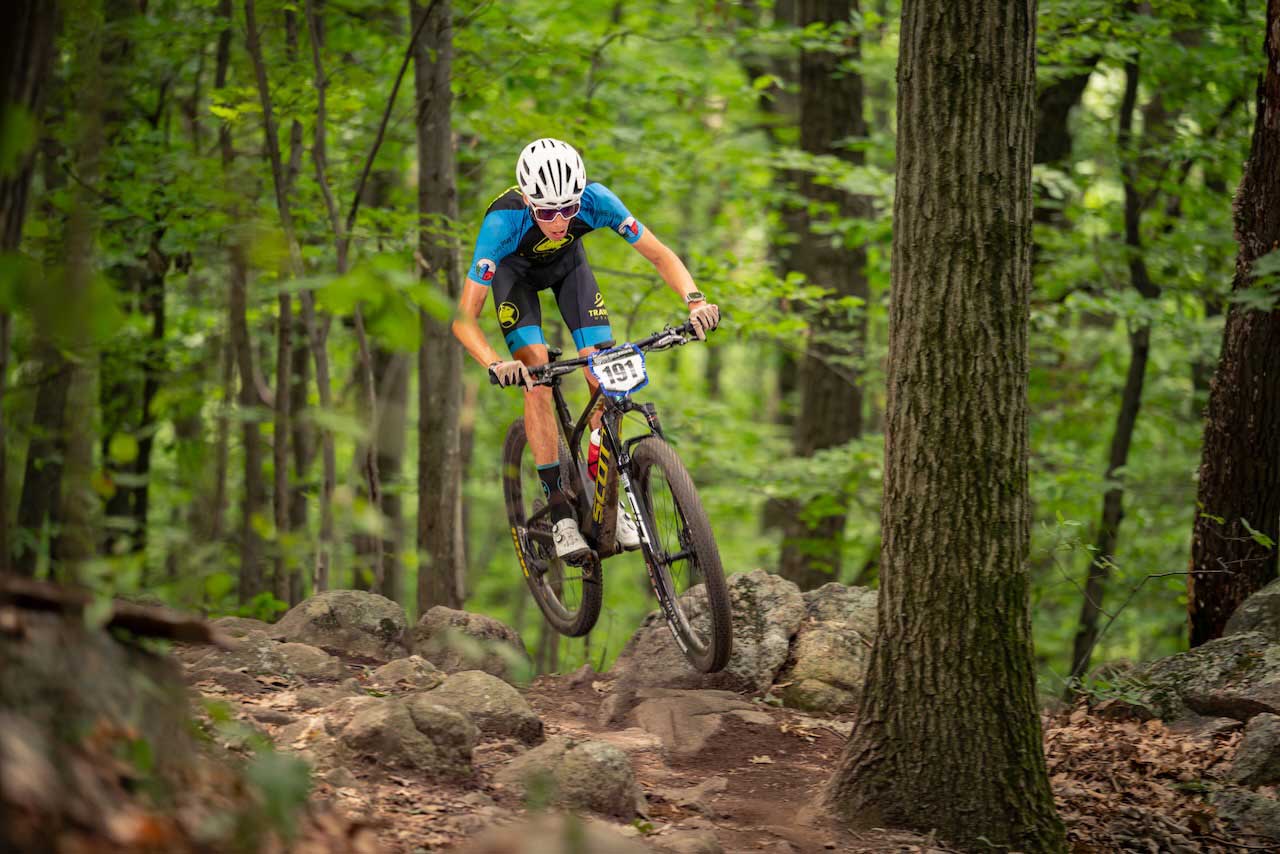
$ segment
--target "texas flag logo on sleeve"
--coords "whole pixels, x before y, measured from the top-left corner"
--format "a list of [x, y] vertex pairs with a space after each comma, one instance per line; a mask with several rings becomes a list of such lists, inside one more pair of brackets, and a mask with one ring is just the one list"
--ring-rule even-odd
[[487, 283], [491, 281], [495, 275], [497, 266], [491, 259], [481, 258], [476, 262], [475, 269], [475, 275], [479, 280]]
[[639, 237], [640, 229], [639, 223], [633, 216], [628, 216], [617, 229], [620, 235], [630, 240], [634, 240]]

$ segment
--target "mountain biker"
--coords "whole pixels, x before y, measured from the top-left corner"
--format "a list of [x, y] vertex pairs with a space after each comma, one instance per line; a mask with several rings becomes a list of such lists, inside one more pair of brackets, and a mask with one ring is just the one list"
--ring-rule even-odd
[[[698, 291], [683, 261], [632, 216], [615, 194], [602, 184], [588, 180], [581, 156], [571, 145], [551, 137], [531, 141], [520, 153], [516, 168], [517, 182], [489, 205], [482, 223], [452, 331], [461, 343], [500, 386], [522, 385], [525, 389], [525, 427], [528, 440], [550, 508], [557, 556], [572, 562], [590, 551], [579, 530], [560, 478], [558, 438], [550, 388], [534, 385], [528, 369], [549, 362], [537, 292], [550, 287], [581, 358], [595, 351], [598, 344], [613, 339], [607, 310], [580, 239], [600, 227], [615, 231], [655, 266], [666, 284], [685, 300], [698, 339], [719, 323], [719, 308]], [[490, 289], [511, 360], [503, 360], [489, 344], [477, 321]], [[626, 511], [619, 513], [616, 536], [622, 548], [637, 549], [640, 540], [634, 521]], [[597, 409], [590, 425], [598, 430], [601, 416]], [[589, 371], [585, 371], [589, 384], [597, 385]]]

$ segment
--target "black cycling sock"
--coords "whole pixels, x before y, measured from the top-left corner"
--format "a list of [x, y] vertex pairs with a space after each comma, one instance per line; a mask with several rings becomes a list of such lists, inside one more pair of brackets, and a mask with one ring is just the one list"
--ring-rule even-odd
[[544, 494], [550, 505], [550, 515], [554, 523], [573, 516], [572, 509], [562, 490], [561, 476], [559, 461], [542, 466], [538, 466], [538, 472]]

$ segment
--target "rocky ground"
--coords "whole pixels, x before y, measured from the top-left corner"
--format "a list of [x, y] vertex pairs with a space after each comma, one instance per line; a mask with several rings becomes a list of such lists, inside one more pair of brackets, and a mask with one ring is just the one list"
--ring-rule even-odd
[[[48, 629], [42, 618], [8, 617], [0, 600], [0, 662], [17, 675], [0, 690], [0, 762], [9, 774], [0, 804], [29, 838], [53, 825], [114, 844], [77, 850], [210, 850], [232, 839], [266, 839], [253, 850], [333, 851], [592, 852], [942, 852], [947, 848], [929, 837], [880, 829], [852, 833], [829, 824], [814, 809], [850, 729], [874, 632], [875, 592], [832, 585], [804, 595], [779, 577], [759, 571], [734, 577], [735, 654], [727, 671], [707, 678], [685, 667], [656, 614], [639, 629], [608, 674], [580, 671], [528, 680], [531, 665], [520, 638], [504, 625], [481, 615], [435, 608], [411, 627], [398, 605], [372, 594], [339, 590], [306, 600], [274, 625], [232, 617], [213, 621], [213, 635], [158, 656], [129, 646], [130, 665], [109, 638], [74, 639], [83, 627]], [[1057, 802], [1074, 851], [1228, 852], [1280, 850], [1280, 645], [1266, 633], [1280, 589], [1259, 619], [1220, 641], [1148, 666], [1112, 697], [1044, 717], [1046, 754]], [[204, 754], [254, 761], [260, 778], [263, 756], [301, 757], [303, 781], [268, 763], [265, 779], [211, 779], [210, 771], [163, 776], [174, 793], [161, 811], [147, 787], [162, 776], [119, 761], [154, 741], [161, 758], [181, 755], [180, 710], [162, 715], [153, 683], [163, 683], [169, 698], [185, 689], [199, 712]], [[91, 763], [105, 781], [91, 798], [40, 798], [57, 773], [26, 746], [56, 730], [84, 729], [83, 721], [12, 717], [26, 708], [92, 708], [100, 749]], [[138, 685], [61, 677], [39, 687], [55, 660], [83, 662], [82, 673], [146, 670]], [[305, 793], [308, 776], [311, 790], [291, 844], [282, 837], [289, 799]], [[235, 815], [233, 826], [218, 826], [215, 817]], [[39, 810], [62, 810], [54, 825]]]

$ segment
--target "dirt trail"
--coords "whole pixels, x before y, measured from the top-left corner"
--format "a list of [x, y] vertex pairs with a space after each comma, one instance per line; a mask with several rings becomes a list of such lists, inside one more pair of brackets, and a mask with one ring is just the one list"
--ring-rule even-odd
[[[595, 723], [599, 706], [612, 686], [607, 681], [575, 685], [569, 676], [540, 677], [523, 693], [543, 721], [548, 734], [607, 741], [627, 751], [649, 805], [652, 843], [661, 844], [666, 830], [701, 829], [714, 831], [725, 852], [883, 852], [941, 852], [947, 849], [930, 846], [924, 837], [899, 832], [873, 831], [857, 834], [843, 832], [817, 819], [813, 809], [842, 749], [852, 722], [847, 717], [819, 718], [759, 703], [774, 721], [768, 726], [727, 718], [724, 731], [709, 743], [708, 748], [688, 758], [666, 756], [659, 739], [638, 728], [601, 727]], [[678, 792], [722, 778], [725, 788], [701, 798], [701, 807], [681, 802]]]

